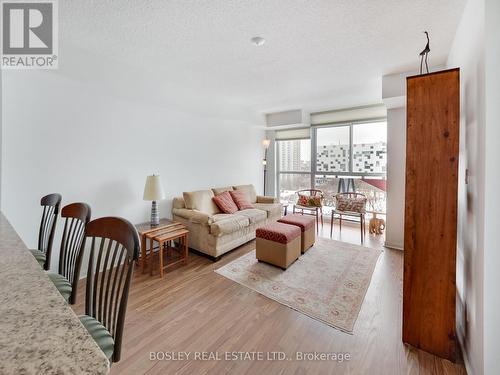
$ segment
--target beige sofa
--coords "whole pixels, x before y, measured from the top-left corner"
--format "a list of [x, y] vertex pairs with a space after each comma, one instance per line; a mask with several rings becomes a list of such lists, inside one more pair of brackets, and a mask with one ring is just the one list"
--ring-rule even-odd
[[[189, 192], [184, 192], [182, 197], [174, 198], [172, 208], [173, 219], [186, 225], [189, 230], [189, 247], [205, 254], [216, 260], [223, 254], [255, 238], [256, 228], [271, 221], [275, 221], [281, 218], [282, 207], [277, 198], [272, 197], [258, 196], [253, 185], [240, 185]], [[239, 211], [234, 214], [223, 214], [211, 199], [216, 195], [229, 190], [241, 190], [245, 191], [254, 208]]]

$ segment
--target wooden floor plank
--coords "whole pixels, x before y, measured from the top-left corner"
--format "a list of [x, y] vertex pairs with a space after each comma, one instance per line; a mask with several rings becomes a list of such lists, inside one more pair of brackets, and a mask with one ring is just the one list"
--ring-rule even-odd
[[[254, 249], [254, 242], [250, 242], [223, 257], [217, 264], [199, 255], [190, 254], [188, 266], [181, 266], [166, 273], [164, 278], [136, 273], [132, 284], [126, 320], [121, 361], [112, 366], [111, 374], [262, 374], [465, 374], [464, 367], [403, 345], [401, 339], [402, 293], [402, 251], [385, 249], [378, 262], [352, 335], [346, 334], [280, 304], [212, 271]], [[296, 351], [313, 352], [337, 352], [350, 353], [351, 359], [342, 363], [313, 361], [150, 361], [150, 353], [158, 351], [224, 352], [231, 351], [282, 351], [294, 359]], [[344, 224], [340, 235], [336, 225], [333, 239], [359, 244], [359, 228]], [[383, 236], [367, 235], [365, 246], [383, 249]], [[84, 292], [82, 288], [75, 311], [83, 313]], [[320, 234], [329, 237], [329, 227], [326, 223]]]

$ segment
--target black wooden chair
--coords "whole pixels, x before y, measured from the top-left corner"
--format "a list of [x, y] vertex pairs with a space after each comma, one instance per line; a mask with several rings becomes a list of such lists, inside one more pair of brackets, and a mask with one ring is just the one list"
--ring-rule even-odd
[[30, 251], [44, 270], [48, 270], [50, 266], [50, 261], [53, 239], [55, 231], [57, 219], [62, 198], [60, 194], [55, 193], [47, 195], [41, 198], [41, 202], [40, 203], [43, 208], [42, 218], [39, 230], [38, 244], [38, 248], [30, 250]]
[[64, 227], [60, 250], [59, 259], [58, 273], [49, 273], [47, 274], [61, 294], [70, 304], [74, 304], [76, 300], [77, 289], [85, 243], [85, 230], [91, 216], [91, 209], [86, 203], [72, 203], [62, 208], [61, 213], [61, 217], [66, 218]]
[[122, 339], [127, 303], [134, 264], [138, 257], [139, 251], [139, 238], [134, 226], [125, 219], [114, 217], [103, 217], [89, 222], [86, 229], [86, 237], [91, 239], [91, 246], [86, 287], [85, 315], [79, 318], [111, 363], [120, 361]]

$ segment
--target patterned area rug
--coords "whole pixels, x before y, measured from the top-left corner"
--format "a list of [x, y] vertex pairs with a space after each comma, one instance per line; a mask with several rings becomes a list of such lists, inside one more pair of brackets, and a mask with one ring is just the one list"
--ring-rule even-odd
[[360, 310], [381, 250], [369, 248], [323, 238], [317, 238], [316, 244], [285, 271], [273, 266], [257, 261], [253, 251], [214, 271], [230, 279], [280, 303], [340, 330], [352, 334], [353, 328]]

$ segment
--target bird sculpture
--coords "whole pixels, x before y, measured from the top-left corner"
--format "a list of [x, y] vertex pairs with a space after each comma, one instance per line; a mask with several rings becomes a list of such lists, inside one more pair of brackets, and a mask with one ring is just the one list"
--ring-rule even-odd
[[424, 59], [425, 59], [425, 64], [427, 73], [429, 73], [429, 70], [427, 60], [428, 54], [430, 51], [430, 46], [429, 35], [427, 31], [423, 31], [426, 35], [427, 39], [427, 43], [424, 49], [419, 55], [421, 56], [420, 70], [420, 74], [422, 74], [422, 71]]

